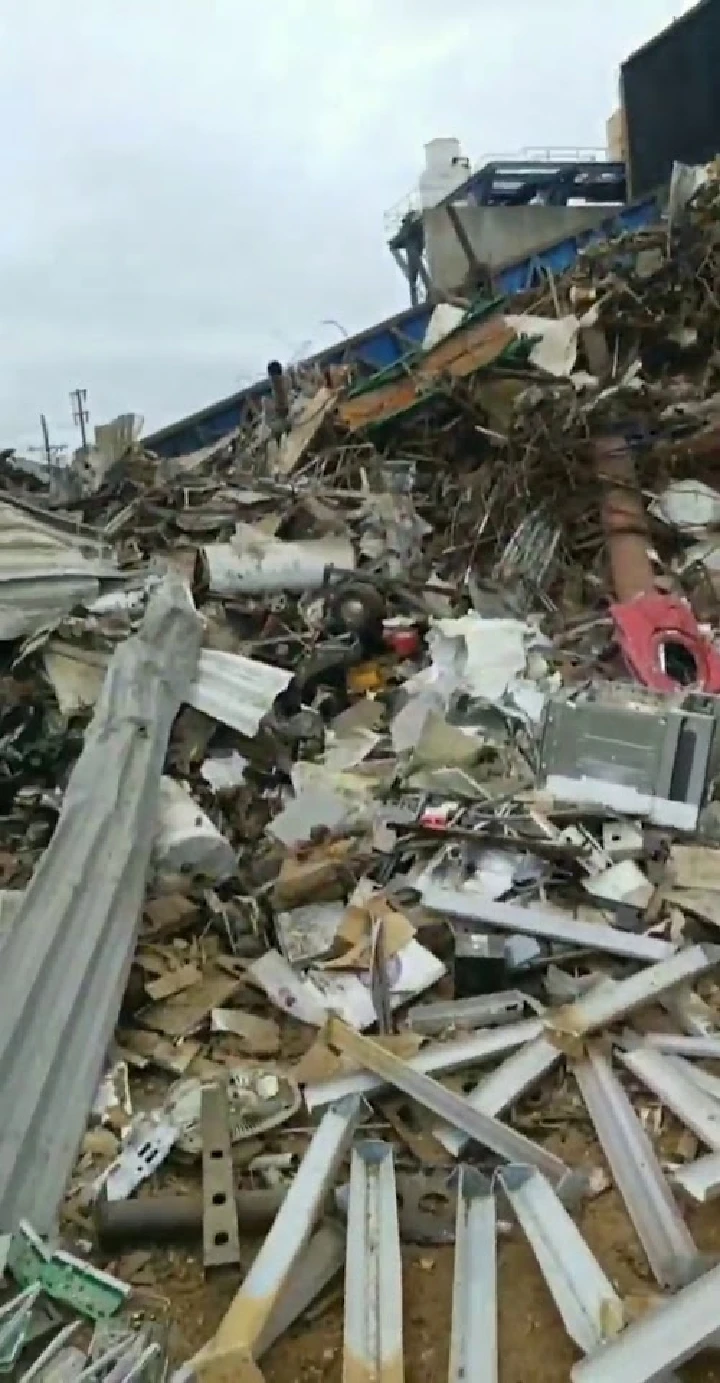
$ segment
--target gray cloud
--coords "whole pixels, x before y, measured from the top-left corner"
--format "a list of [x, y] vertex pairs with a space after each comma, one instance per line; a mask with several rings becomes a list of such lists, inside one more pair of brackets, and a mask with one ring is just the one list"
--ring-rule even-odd
[[600, 145], [616, 96], [618, 62], [687, 5], [668, 0], [462, 0], [274, 0], [62, 0], [4, 0], [0, 21], [0, 107], [4, 132], [3, 218], [0, 227], [0, 441], [22, 442], [37, 432], [37, 414], [44, 408], [59, 439], [72, 440], [67, 390], [85, 384], [95, 419], [132, 406], [154, 427], [254, 379], [269, 357], [316, 350], [338, 335], [323, 319], [335, 318], [351, 333], [406, 305], [403, 281], [384, 245], [383, 213], [412, 189], [420, 169], [423, 142], [439, 134], [457, 134], [472, 159], [529, 145]]

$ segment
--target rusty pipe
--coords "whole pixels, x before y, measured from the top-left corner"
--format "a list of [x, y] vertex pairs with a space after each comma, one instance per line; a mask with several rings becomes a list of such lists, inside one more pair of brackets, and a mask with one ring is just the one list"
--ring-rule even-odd
[[596, 469], [601, 489], [601, 516], [615, 597], [622, 604], [654, 591], [655, 583], [652, 565], [648, 552], [650, 537], [646, 514], [637, 479], [633, 457], [624, 439], [617, 437], [596, 438], [594, 445]]
[[[203, 1201], [200, 1195], [167, 1195], [126, 1201], [109, 1201], [101, 1197], [96, 1204], [94, 1220], [99, 1247], [111, 1252], [121, 1248], [199, 1240], [202, 1236], [203, 1220]], [[235, 1193], [240, 1232], [264, 1232], [269, 1228], [286, 1195], [286, 1187], [240, 1189]]]

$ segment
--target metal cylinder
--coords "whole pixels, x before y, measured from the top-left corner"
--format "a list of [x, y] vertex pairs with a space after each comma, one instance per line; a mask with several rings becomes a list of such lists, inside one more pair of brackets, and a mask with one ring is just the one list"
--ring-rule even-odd
[[356, 567], [353, 545], [345, 539], [332, 537], [286, 542], [242, 533], [232, 542], [209, 545], [203, 550], [210, 591], [218, 596], [251, 595], [267, 595], [285, 591], [299, 594], [322, 588], [328, 567], [350, 572]]
[[637, 481], [633, 457], [623, 438], [608, 437], [595, 440], [596, 468], [601, 487], [601, 515], [615, 596], [618, 602], [625, 603], [654, 590], [654, 574], [648, 551], [650, 541], [648, 524], [641, 494]]
[[[202, 1195], [168, 1196], [110, 1202], [102, 1197], [95, 1206], [95, 1226], [99, 1248], [109, 1251], [131, 1246], [196, 1241], [202, 1237], [203, 1217]], [[287, 1188], [281, 1187], [237, 1190], [236, 1201], [240, 1232], [265, 1231], [271, 1224], [285, 1197]]]

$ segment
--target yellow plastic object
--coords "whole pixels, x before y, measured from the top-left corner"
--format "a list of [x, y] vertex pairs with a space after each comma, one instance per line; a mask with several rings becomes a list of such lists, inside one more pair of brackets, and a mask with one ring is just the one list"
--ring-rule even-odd
[[355, 665], [348, 670], [347, 677], [347, 686], [350, 693], [365, 694], [382, 690], [385, 684], [385, 678], [379, 664], [374, 662]]

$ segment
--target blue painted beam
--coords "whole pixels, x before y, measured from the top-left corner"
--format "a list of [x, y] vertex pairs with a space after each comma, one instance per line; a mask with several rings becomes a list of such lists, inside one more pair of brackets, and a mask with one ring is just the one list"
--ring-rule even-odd
[[628, 232], [637, 231], [657, 220], [659, 212], [656, 198], [648, 198], [625, 207], [593, 229], [568, 237], [548, 248], [499, 271], [495, 277], [496, 290], [509, 296], [532, 288], [542, 281], [543, 272], [549, 270], [556, 277], [571, 267], [581, 249], [592, 243], [598, 243], [621, 231]]
[[[495, 277], [494, 288], [500, 294], [511, 295], [528, 290], [541, 281], [544, 269], [558, 276], [572, 265], [580, 249], [592, 242], [598, 242], [622, 231], [635, 231], [654, 222], [659, 213], [657, 200], [653, 197], [625, 207], [611, 215], [593, 230], [564, 239], [550, 247], [503, 269]], [[303, 365], [321, 367], [355, 363], [373, 371], [395, 364], [423, 339], [433, 308], [432, 304], [424, 303], [385, 320], [362, 332], [308, 358]], [[264, 377], [256, 383], [146, 437], [143, 442], [151, 450], [165, 457], [181, 456], [218, 441], [244, 422], [270, 388]]]
[[[304, 360], [301, 365], [323, 368], [350, 363], [359, 364], [372, 371], [381, 370], [398, 362], [413, 348], [421, 344], [433, 310], [433, 304], [424, 303], [393, 316]], [[184, 455], [218, 441], [244, 422], [250, 412], [269, 391], [269, 381], [265, 378], [199, 411], [161, 429], [143, 439], [149, 449], [165, 457]]]

